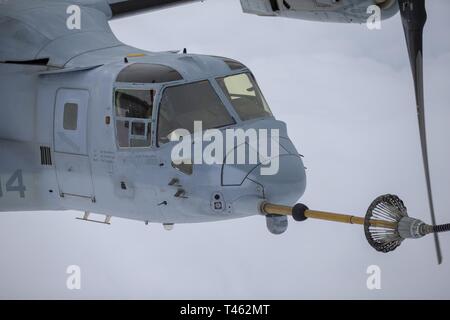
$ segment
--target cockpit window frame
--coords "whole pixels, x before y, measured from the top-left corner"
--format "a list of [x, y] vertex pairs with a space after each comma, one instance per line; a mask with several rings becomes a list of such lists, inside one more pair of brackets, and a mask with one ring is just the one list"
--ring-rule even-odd
[[[117, 151], [136, 152], [146, 150], [150, 150], [155, 148], [156, 122], [155, 118], [161, 94], [161, 84], [142, 84], [124, 83], [120, 82], [115, 84], [113, 88], [112, 97], [112, 115], [114, 130], [114, 138]], [[117, 121], [120, 121], [122, 117], [117, 116], [116, 109], [116, 90], [134, 90], [139, 91], [148, 90], [152, 90], [156, 91], [153, 102], [152, 114], [149, 123], [151, 127], [150, 130], [150, 145], [141, 147], [130, 147], [132, 146], [124, 147], [120, 146], [117, 133]], [[132, 122], [144, 122], [144, 119], [130, 118], [136, 120]]]
[[[166, 89], [173, 87], [206, 81], [210, 84], [215, 94], [222, 103], [226, 111], [232, 119], [234, 123], [224, 126], [218, 127], [219, 130], [224, 130], [244, 122], [236, 111], [232, 103], [228, 98], [226, 94], [222, 89], [217, 79], [240, 74], [246, 73], [250, 75], [255, 83], [259, 86], [253, 73], [246, 67], [245, 68], [212, 75], [206, 78], [186, 79], [163, 83], [137, 83], [115, 82], [112, 93], [112, 115], [114, 130], [114, 139], [117, 150], [123, 152], [136, 152], [148, 150], [154, 150], [171, 144], [170, 143], [164, 144], [159, 144], [159, 133], [161, 100]], [[150, 146], [142, 147], [120, 147], [118, 142], [116, 120], [117, 122], [115, 94], [117, 90], [155, 90], [156, 92], [153, 103], [152, 117], [150, 122], [151, 126], [151, 141]], [[245, 122], [261, 119], [266, 119], [269, 117], [265, 116], [264, 117], [247, 120]]]
[[[205, 78], [197, 79], [189, 81], [180, 81], [168, 83], [162, 85], [158, 94], [158, 101], [156, 107], [155, 129], [154, 139], [156, 148], [160, 148], [171, 144], [167, 143], [161, 145], [159, 142], [159, 131], [160, 119], [161, 101], [163, 96], [166, 89], [174, 87], [208, 81], [214, 93], [221, 102], [224, 108], [229, 115], [233, 121], [233, 123], [228, 125], [222, 126], [215, 128], [209, 128], [212, 129], [217, 129], [222, 130], [234, 126], [240, 122], [236, 117], [237, 115], [232, 107], [222, 92], [219, 85], [215, 80], [216, 76], [215, 75], [209, 78]], [[231, 75], [233, 73], [226, 73]], [[239, 71], [242, 72], [242, 70]]]
[[[268, 103], [253, 73], [247, 68], [243, 69], [238, 69], [233, 72], [227, 73], [228, 74], [218, 76], [213, 79], [215, 85], [220, 93], [221, 97], [223, 97], [224, 103], [226, 103], [227, 107], [233, 110], [233, 116], [238, 118], [234, 118], [240, 122], [247, 122], [260, 120], [265, 119], [273, 119], [274, 117], [273, 112], [272, 112]], [[269, 109], [271, 114], [269, 115], [258, 117], [253, 118], [244, 120], [237, 111], [231, 100], [228, 97], [227, 93], [223, 89], [218, 80], [233, 76], [242, 75], [240, 74], [245, 74], [249, 75], [256, 85], [261, 95], [261, 97]]]

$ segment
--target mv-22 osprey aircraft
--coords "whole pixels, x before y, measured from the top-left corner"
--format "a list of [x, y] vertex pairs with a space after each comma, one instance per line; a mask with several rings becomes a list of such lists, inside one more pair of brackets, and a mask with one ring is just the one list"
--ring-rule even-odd
[[[435, 226], [427, 159], [423, 105], [422, 62], [422, 31], [426, 17], [424, 0], [241, 0], [243, 11], [252, 14], [334, 22], [365, 23], [371, 14], [368, 6], [377, 5], [383, 18], [388, 18], [401, 11], [415, 83], [422, 146], [432, 219], [432, 226], [409, 217], [402, 201], [394, 195], [381, 196], [372, 203], [364, 218], [310, 210], [303, 204], [295, 204], [305, 191], [306, 177], [302, 158], [288, 137], [286, 125], [273, 116], [251, 72], [244, 64], [229, 58], [189, 54], [185, 52], [148, 52], [122, 44], [113, 34], [108, 24], [109, 20], [136, 13], [190, 2], [179, 0], [0, 0], [0, 211], [79, 210], [85, 212], [83, 219], [89, 221], [91, 212], [107, 216], [102, 223], [110, 223], [111, 216], [132, 219], [150, 223], [161, 223], [169, 230], [177, 223], [195, 223], [237, 218], [260, 214], [266, 216], [268, 230], [277, 235], [286, 230], [289, 215], [298, 221], [313, 218], [364, 225], [365, 234], [371, 246], [382, 252], [392, 251], [406, 238], [417, 238], [434, 232], [440, 263], [441, 257], [436, 232], [449, 231], [450, 225]], [[278, 130], [277, 173], [263, 176], [261, 169], [276, 159], [270, 158], [253, 164], [228, 162], [208, 164], [173, 161], [172, 151], [177, 142], [172, 139], [178, 128], [194, 133], [194, 121], [201, 121], [203, 130], [216, 128], [221, 132], [231, 128]], [[236, 147], [223, 150], [225, 157], [234, 157]], [[203, 142], [194, 140], [193, 148], [206, 148]], [[267, 148], [271, 148], [273, 139], [267, 139]], [[246, 146], [251, 147], [245, 139], [241, 144]]]

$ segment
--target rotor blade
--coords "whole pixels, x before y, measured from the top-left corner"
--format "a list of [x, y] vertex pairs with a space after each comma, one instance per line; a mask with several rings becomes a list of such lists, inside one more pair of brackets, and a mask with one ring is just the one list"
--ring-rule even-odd
[[[427, 187], [428, 199], [432, 224], [436, 226], [436, 221], [433, 202], [431, 184], [426, 135], [426, 127], [424, 105], [423, 65], [423, 31], [427, 18], [425, 6], [425, 0], [398, 0], [409, 56], [414, 83], [418, 117], [420, 136], [423, 162]], [[437, 254], [438, 264], [442, 264], [442, 257], [438, 235], [435, 232], [434, 237], [436, 250]]]

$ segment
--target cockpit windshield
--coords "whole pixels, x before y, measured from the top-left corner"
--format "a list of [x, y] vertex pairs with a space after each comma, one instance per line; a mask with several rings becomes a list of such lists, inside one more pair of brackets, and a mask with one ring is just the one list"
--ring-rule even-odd
[[194, 132], [194, 121], [201, 121], [203, 130], [223, 127], [235, 124], [235, 122], [228, 112], [208, 80], [176, 86], [166, 88], [163, 93], [160, 104], [158, 124], [158, 140], [161, 145], [170, 141], [171, 133], [178, 129], [185, 129], [192, 133]]
[[231, 103], [242, 121], [258, 118], [273, 116], [272, 115], [271, 111], [260, 90], [253, 76], [249, 73], [239, 74], [216, 79], [217, 80], [222, 89], [228, 97]]

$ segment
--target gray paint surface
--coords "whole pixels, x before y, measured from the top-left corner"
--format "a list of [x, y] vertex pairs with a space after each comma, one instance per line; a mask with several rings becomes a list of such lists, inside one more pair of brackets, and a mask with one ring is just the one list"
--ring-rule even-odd
[[[370, 250], [359, 227], [336, 225], [318, 221], [308, 221], [302, 224], [291, 224], [288, 232], [280, 237], [268, 235], [261, 217], [219, 223], [179, 226], [171, 233], [164, 232], [160, 226], [145, 227], [141, 224], [116, 219], [111, 227], [78, 223], [68, 214], [11, 214], [1, 215], [2, 251], [5, 257], [0, 264], [1, 297], [51, 297], [218, 298], [242, 297], [247, 298], [449, 298], [449, 274], [447, 264], [436, 268], [431, 239], [406, 243], [393, 254], [383, 256]], [[239, 5], [210, 0], [205, 4], [159, 12], [112, 23], [118, 38], [132, 45], [153, 50], [165, 50], [187, 46], [190, 52], [217, 54], [236, 58], [247, 64], [256, 74], [274, 112], [288, 123], [289, 133], [300, 152], [306, 155], [309, 183], [303, 202], [314, 208], [362, 214], [371, 200], [380, 193], [397, 192], [405, 201], [412, 215], [427, 219], [425, 188], [421, 166], [411, 81], [398, 17], [384, 22], [382, 31], [370, 32], [363, 26], [337, 26], [297, 21], [275, 20], [241, 15]], [[444, 0], [428, 5], [430, 20], [426, 33], [426, 70], [429, 111], [431, 161], [439, 222], [446, 221], [450, 175], [447, 165], [450, 154], [446, 144], [449, 94], [445, 84], [448, 78], [450, 44], [445, 36], [449, 26], [446, 14], [450, 8]], [[73, 292], [65, 288], [65, 268], [71, 264], [80, 264], [83, 274], [82, 290]], [[382, 268], [382, 291], [366, 290], [366, 268], [373, 263]], [[150, 37], [141, 31], [162, 26], [166, 26], [163, 32], [156, 32]], [[448, 235], [442, 235], [444, 257], [449, 257]], [[185, 21], [187, 27], [180, 31], [175, 25]], [[188, 18], [203, 11], [195, 23]], [[267, 270], [281, 270], [267, 278]], [[224, 35], [218, 39], [213, 36], [219, 32]]]

